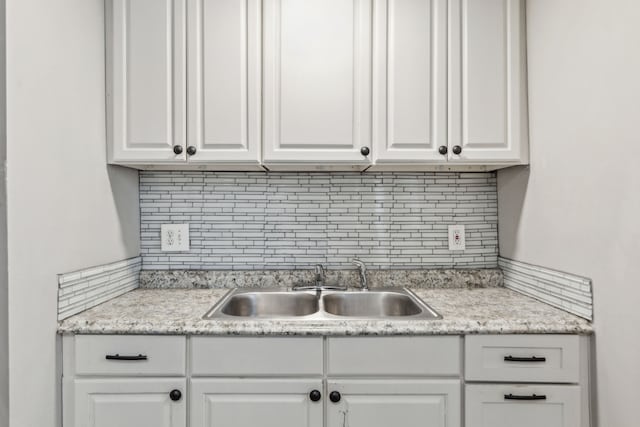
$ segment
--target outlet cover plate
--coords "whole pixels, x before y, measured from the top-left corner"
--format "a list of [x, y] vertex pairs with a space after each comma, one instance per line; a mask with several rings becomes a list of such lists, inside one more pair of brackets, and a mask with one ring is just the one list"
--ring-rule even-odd
[[466, 249], [465, 232], [465, 225], [449, 225], [448, 229], [449, 243], [449, 251], [463, 251]]
[[178, 252], [187, 251], [190, 249], [189, 238], [189, 224], [161, 224], [161, 250], [164, 252]]

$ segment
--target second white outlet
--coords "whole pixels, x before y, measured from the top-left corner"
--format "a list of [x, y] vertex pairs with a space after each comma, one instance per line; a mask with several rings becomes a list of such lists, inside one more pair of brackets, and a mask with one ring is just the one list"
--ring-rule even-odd
[[189, 224], [161, 224], [161, 250], [167, 252], [174, 252], [187, 251], [190, 249], [189, 240]]
[[449, 245], [449, 251], [460, 251], [466, 249], [465, 236], [465, 225], [449, 225], [448, 229]]

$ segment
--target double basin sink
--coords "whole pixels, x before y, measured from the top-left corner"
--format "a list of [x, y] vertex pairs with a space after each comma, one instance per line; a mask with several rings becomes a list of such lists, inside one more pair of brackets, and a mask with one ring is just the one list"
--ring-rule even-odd
[[325, 290], [291, 291], [283, 289], [233, 289], [206, 313], [203, 319], [245, 319], [249, 318], [309, 320], [326, 319], [438, 319], [442, 317], [408, 289], [392, 288], [364, 291], [343, 291]]

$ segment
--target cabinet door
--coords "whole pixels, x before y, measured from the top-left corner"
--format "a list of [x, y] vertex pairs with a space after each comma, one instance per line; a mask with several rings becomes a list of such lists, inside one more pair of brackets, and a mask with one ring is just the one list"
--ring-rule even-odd
[[287, 163], [368, 164], [370, 156], [363, 156], [360, 151], [365, 145], [371, 149], [371, 0], [264, 0], [264, 163]]
[[[74, 427], [186, 427], [186, 379], [93, 379], [91, 380], [76, 380], [74, 390], [75, 396]], [[170, 397], [171, 390], [178, 390], [183, 394], [179, 400], [173, 401]]]
[[189, 157], [189, 162], [226, 163], [260, 163], [261, 49], [261, 2], [257, 0], [188, 0], [188, 12], [188, 145], [196, 148], [196, 154]]
[[236, 379], [221, 380], [211, 379], [191, 379], [190, 427], [323, 427], [323, 400], [312, 401], [309, 395], [312, 390], [322, 391], [322, 380], [266, 379], [262, 380]]
[[[108, 51], [107, 78], [108, 124], [110, 161], [114, 163], [173, 162], [185, 159], [186, 112], [185, 101], [186, 92], [185, 69], [186, 54], [185, 49], [185, 19], [186, 13], [185, 0], [108, 0], [107, 5], [107, 41]], [[174, 145], [183, 149], [180, 154], [174, 154]]]
[[375, 120], [373, 137], [374, 141], [376, 164], [398, 162], [407, 163], [437, 161], [446, 161], [447, 157], [438, 152], [438, 147], [447, 145], [447, 0], [376, 0], [374, 23], [374, 89], [373, 100]]
[[[579, 386], [523, 385], [467, 385], [465, 394], [466, 416], [466, 427], [473, 427], [576, 427], [580, 427], [580, 391]], [[536, 395], [536, 400], [522, 400], [527, 398], [532, 399]]]
[[[449, 155], [451, 160], [479, 163], [502, 162], [526, 163], [527, 159], [528, 143], [525, 45], [524, 0], [450, 0], [450, 9], [449, 119]], [[458, 156], [454, 151], [456, 145], [463, 149]]]
[[461, 427], [461, 386], [459, 380], [328, 380], [328, 392], [337, 391], [341, 394], [339, 402], [327, 401], [327, 427], [387, 427], [391, 426], [414, 427]]

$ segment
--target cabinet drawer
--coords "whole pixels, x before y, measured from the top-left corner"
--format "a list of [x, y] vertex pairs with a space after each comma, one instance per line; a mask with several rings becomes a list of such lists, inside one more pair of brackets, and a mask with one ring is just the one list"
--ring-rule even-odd
[[449, 376], [460, 375], [460, 337], [455, 336], [439, 337], [364, 337], [328, 338], [328, 375], [339, 376], [421, 376]]
[[580, 400], [580, 386], [566, 385], [522, 385], [504, 384], [476, 385], [465, 386], [465, 411], [466, 427], [481, 427], [546, 426], [569, 427], [576, 427], [581, 425]]
[[579, 337], [568, 335], [500, 335], [496, 336], [468, 336], [465, 340], [465, 380], [470, 381], [493, 381], [538, 382], [575, 383], [579, 382], [579, 369], [580, 365], [579, 350]]
[[323, 371], [323, 343], [321, 337], [293, 337], [289, 338], [279, 337], [192, 337], [191, 342], [191, 350], [190, 354], [192, 375], [237, 376], [321, 375]]
[[126, 375], [183, 376], [186, 372], [186, 349], [185, 336], [153, 336], [77, 335], [75, 339], [75, 369], [76, 375]]

